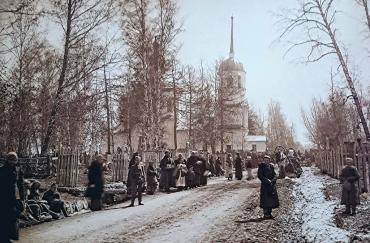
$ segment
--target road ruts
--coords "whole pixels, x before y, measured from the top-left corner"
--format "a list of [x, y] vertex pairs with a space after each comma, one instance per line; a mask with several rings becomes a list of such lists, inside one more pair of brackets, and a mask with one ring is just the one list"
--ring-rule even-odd
[[107, 210], [85, 214], [43, 224], [21, 230], [21, 242], [89, 242], [196, 242], [204, 238], [208, 231], [220, 222], [227, 219], [227, 215], [241, 210], [242, 203], [246, 201], [249, 196], [257, 192], [255, 181], [250, 182], [244, 181], [228, 181], [224, 178], [219, 178], [212, 181], [206, 186], [190, 190], [167, 194], [158, 194], [154, 196], [147, 196], [143, 198], [144, 206], [137, 206], [130, 208], [125, 207], [128, 203], [119, 205]]

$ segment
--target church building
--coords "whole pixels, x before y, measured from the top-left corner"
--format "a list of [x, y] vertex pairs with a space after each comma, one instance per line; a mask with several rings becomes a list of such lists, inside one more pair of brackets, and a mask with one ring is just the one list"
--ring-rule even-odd
[[248, 105], [246, 97], [246, 89], [245, 85], [246, 81], [246, 72], [241, 62], [237, 61], [234, 50], [234, 44], [233, 17], [231, 17], [231, 28], [230, 47], [229, 56], [220, 65], [218, 72], [221, 79], [218, 92], [219, 98], [218, 96], [221, 113], [219, 114], [221, 117], [219, 127], [221, 133], [222, 141], [220, 141], [220, 150], [226, 151], [237, 150], [246, 150], [246, 140], [248, 133]]
[[[266, 149], [266, 136], [248, 136], [248, 104], [246, 96], [246, 72], [242, 63], [236, 59], [234, 49], [234, 34], [233, 17], [231, 17], [231, 29], [229, 54], [227, 58], [220, 63], [218, 73], [220, 79], [218, 87], [218, 101], [219, 111], [217, 115], [217, 128], [221, 134], [222, 139], [215, 145], [216, 151], [248, 151], [264, 152]], [[174, 121], [173, 109], [166, 109], [162, 111], [163, 123], [163, 143], [167, 149], [171, 150], [175, 148]], [[187, 129], [177, 129], [177, 134], [176, 138], [178, 150], [184, 150], [189, 149], [189, 135]], [[115, 143], [115, 146], [123, 148], [128, 140], [128, 136], [121, 124], [113, 131]], [[138, 128], [134, 128], [131, 137], [131, 146], [135, 152], [140, 148], [140, 137]], [[190, 149], [203, 150], [203, 144], [193, 144]], [[163, 92], [170, 100], [173, 93], [170, 89]]]

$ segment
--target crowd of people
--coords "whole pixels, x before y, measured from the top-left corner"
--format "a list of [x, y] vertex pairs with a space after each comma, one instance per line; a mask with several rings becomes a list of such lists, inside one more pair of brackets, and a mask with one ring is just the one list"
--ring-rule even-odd
[[[235, 171], [235, 178], [240, 181], [243, 177], [243, 167], [247, 170], [247, 180], [253, 179], [251, 158], [242, 159], [241, 155], [237, 152], [234, 160], [231, 154], [227, 154], [224, 169], [220, 156], [200, 155], [194, 151], [186, 160], [181, 153], [174, 160], [167, 150], [159, 165], [160, 171], [154, 166], [154, 162], [150, 162], [147, 166], [146, 171], [143, 163], [138, 153], [134, 153], [129, 163], [127, 186], [131, 195], [130, 207], [134, 206], [137, 197], [139, 205], [144, 205], [142, 201], [142, 194], [145, 189], [148, 194], [154, 194], [158, 188], [169, 193], [173, 187], [179, 190], [189, 189], [206, 185], [209, 176], [224, 176], [229, 180], [233, 180]], [[18, 158], [16, 153], [12, 152], [7, 155], [6, 161], [0, 161], [0, 193], [3, 197], [0, 201], [0, 242], [10, 242], [18, 239], [18, 221], [21, 216], [28, 217], [23, 213], [28, 210], [29, 216], [37, 220], [47, 217], [54, 219], [62, 217], [69, 217], [64, 203], [59, 194], [55, 182], [50, 187], [41, 197], [40, 184], [37, 180], [28, 184], [24, 182], [23, 175], [17, 163]], [[271, 159], [267, 154], [258, 164], [257, 177], [261, 181], [260, 194], [260, 206], [263, 210], [263, 218], [268, 219], [273, 219], [272, 209], [279, 207], [279, 199], [276, 184], [278, 177]], [[340, 178], [342, 185], [342, 193], [341, 202], [345, 207], [344, 214], [356, 215], [356, 207], [359, 203], [359, 192], [357, 183], [360, 177], [357, 169], [353, 165], [353, 159], [347, 157], [346, 166], [341, 170]], [[89, 208], [93, 211], [100, 210], [104, 207], [102, 201], [104, 190], [104, 165], [105, 159], [103, 155], [97, 155], [90, 165], [88, 171], [88, 184], [85, 196], [91, 198]]]

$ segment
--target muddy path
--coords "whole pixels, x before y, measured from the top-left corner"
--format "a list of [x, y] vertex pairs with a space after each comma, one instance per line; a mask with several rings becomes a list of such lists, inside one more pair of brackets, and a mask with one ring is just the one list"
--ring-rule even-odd
[[219, 178], [210, 182], [207, 186], [185, 191], [168, 194], [160, 194], [144, 197], [143, 201], [145, 205], [127, 208], [128, 203], [122, 204], [106, 210], [86, 214], [35, 226], [27, 229], [22, 229], [20, 242], [134, 242], [196, 242], [206, 238], [213, 229], [221, 222], [230, 220], [226, 215], [232, 215], [240, 211], [244, 202], [250, 197], [258, 194], [259, 182], [255, 180], [251, 181], [233, 181], [229, 182], [223, 178]]

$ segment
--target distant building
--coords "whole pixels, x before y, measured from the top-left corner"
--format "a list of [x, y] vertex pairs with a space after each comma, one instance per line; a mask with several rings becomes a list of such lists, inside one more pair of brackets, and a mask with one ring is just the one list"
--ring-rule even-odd
[[247, 138], [247, 143], [246, 150], [250, 151], [259, 152], [265, 152], [267, 147], [266, 148], [267, 141], [267, 137], [263, 135], [256, 136], [248, 135]]
[[[267, 139], [266, 136], [248, 136], [248, 105], [246, 95], [246, 72], [242, 63], [236, 60], [234, 50], [233, 21], [233, 17], [231, 17], [231, 35], [229, 56], [221, 63], [218, 71], [221, 78], [219, 90], [219, 95], [227, 94], [223, 102], [225, 109], [224, 118], [222, 124], [218, 124], [218, 129], [223, 129], [224, 133], [223, 135], [224, 139], [223, 148], [224, 151], [248, 151], [265, 152]], [[175, 149], [174, 134], [173, 96], [173, 89], [167, 88], [163, 90], [165, 98], [165, 105], [163, 109], [161, 117], [163, 129], [163, 136], [162, 140], [163, 148], [170, 149]], [[115, 148], [120, 147], [127, 147], [129, 134], [124, 129], [121, 124], [113, 132]], [[177, 129], [177, 148], [181, 150], [187, 149], [189, 145], [189, 132], [185, 129]], [[133, 127], [131, 133], [131, 144], [134, 151], [139, 150], [141, 142], [140, 132], [137, 127]], [[203, 150], [203, 144], [199, 143], [191, 146], [199, 150]], [[216, 151], [221, 151], [221, 142], [216, 143]], [[223, 97], [219, 97], [221, 100]]]

